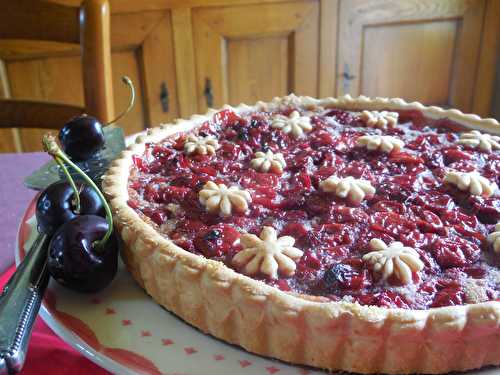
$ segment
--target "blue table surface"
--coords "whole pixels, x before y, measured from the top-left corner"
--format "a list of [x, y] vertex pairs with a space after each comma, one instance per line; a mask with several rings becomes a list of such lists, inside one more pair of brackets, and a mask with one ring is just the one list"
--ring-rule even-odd
[[2, 245], [0, 248], [0, 275], [7, 268], [14, 263], [14, 254], [16, 237], [18, 228], [22, 215], [30, 202], [36, 194], [36, 191], [26, 188], [23, 184], [23, 179], [33, 171], [40, 167], [49, 160], [49, 156], [43, 153], [24, 153], [20, 154], [0, 154], [0, 207], [2, 211], [0, 215], [0, 242]]

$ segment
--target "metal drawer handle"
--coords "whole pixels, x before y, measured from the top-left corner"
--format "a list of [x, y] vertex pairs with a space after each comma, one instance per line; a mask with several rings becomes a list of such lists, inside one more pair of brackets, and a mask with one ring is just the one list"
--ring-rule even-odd
[[344, 79], [343, 80], [342, 85], [343, 83], [343, 89], [344, 93], [348, 93], [350, 90], [351, 81], [355, 79], [357, 77], [354, 75], [350, 74], [349, 64], [345, 63], [344, 64], [344, 69], [343, 73], [340, 73], [339, 76]]
[[166, 114], [169, 110], [169, 93], [168, 88], [166, 82], [162, 82], [160, 90], [160, 102], [162, 107], [162, 111]]
[[347, 72], [343, 72], [340, 76], [345, 80], [352, 80], [356, 78], [356, 76], [354, 75], [349, 75], [349, 73]]
[[206, 104], [208, 108], [212, 108], [213, 106], [213, 98], [214, 100], [212, 89], [212, 84], [210, 79], [208, 78], [206, 78], [205, 83], [204, 95], [206, 99]]

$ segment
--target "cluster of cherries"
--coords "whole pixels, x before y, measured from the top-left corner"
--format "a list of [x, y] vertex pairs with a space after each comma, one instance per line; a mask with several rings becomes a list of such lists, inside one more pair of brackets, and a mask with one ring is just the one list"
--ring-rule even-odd
[[[65, 174], [67, 181], [59, 181], [49, 186], [39, 195], [36, 206], [36, 216], [39, 232], [52, 237], [49, 244], [47, 265], [50, 274], [60, 284], [80, 292], [95, 292], [103, 289], [112, 281], [117, 271], [118, 251], [118, 241], [113, 231], [112, 214], [104, 196], [97, 186], [74, 162], [84, 161], [93, 157], [104, 147], [105, 141], [102, 124], [93, 116], [81, 115], [69, 121], [59, 132], [59, 140], [64, 151], [63, 152], [52, 135], [45, 135], [42, 142], [45, 150], [50, 154]], [[135, 99], [133, 84], [128, 77], [123, 77], [124, 83], [128, 85], [131, 91], [131, 99], [128, 108], [114, 120], [106, 125], [114, 123], [131, 110]], [[69, 173], [66, 165], [74, 169], [81, 177], [84, 182], [75, 182]]]

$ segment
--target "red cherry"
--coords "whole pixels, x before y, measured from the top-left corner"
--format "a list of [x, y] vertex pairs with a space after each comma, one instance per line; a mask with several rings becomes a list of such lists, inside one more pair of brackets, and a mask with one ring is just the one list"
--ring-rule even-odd
[[456, 267], [463, 267], [471, 264], [477, 261], [480, 255], [480, 248], [476, 245], [470, 242], [460, 238], [441, 238], [434, 243], [431, 247], [431, 251], [438, 264], [443, 268]]
[[230, 110], [222, 110], [213, 115], [212, 121], [217, 124], [222, 126], [224, 125], [228, 125], [236, 122], [240, 120], [242, 120], [234, 111]]
[[434, 301], [432, 302], [431, 307], [442, 307], [447, 306], [462, 305], [465, 300], [465, 293], [461, 290], [457, 288], [447, 288], [438, 292], [434, 298]]

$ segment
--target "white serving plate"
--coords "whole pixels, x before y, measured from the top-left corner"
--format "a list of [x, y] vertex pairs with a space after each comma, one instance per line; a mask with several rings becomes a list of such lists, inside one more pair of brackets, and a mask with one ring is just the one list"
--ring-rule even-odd
[[[40, 315], [50, 328], [66, 342], [92, 361], [113, 373], [122, 375], [135, 374], [169, 375], [180, 374], [187, 375], [254, 374], [302, 375], [309, 374], [323, 375], [328, 373], [310, 368], [290, 365], [285, 363], [251, 354], [238, 347], [227, 344], [194, 328], [159, 306], [134, 281], [120, 260], [118, 273], [112, 284], [100, 293], [90, 295], [73, 292], [60, 286], [51, 279], [40, 310]], [[26, 210], [19, 227], [15, 255], [17, 265], [36, 237], [35, 200], [33, 200]], [[476, 375], [500, 375], [500, 368], [489, 368], [467, 373]]]
[[[116, 374], [183, 374], [187, 375], [254, 374], [325, 374], [324, 372], [292, 365], [251, 354], [238, 347], [230, 345], [207, 335], [187, 324], [155, 303], [134, 281], [120, 260], [117, 276], [110, 286], [100, 293], [90, 295], [73, 292], [60, 286], [51, 279], [39, 314], [50, 328], [66, 342], [95, 363]], [[36, 235], [36, 220], [34, 216], [35, 200], [29, 206], [20, 224], [16, 249], [16, 265], [20, 262]]]

